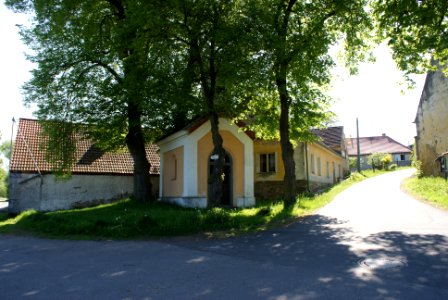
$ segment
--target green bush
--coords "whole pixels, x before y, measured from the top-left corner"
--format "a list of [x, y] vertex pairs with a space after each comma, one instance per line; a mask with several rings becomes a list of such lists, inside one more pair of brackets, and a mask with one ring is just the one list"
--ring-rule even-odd
[[387, 169], [389, 171], [395, 171], [397, 168], [398, 167], [397, 164], [392, 164], [388, 166]]
[[357, 158], [355, 157], [349, 157], [349, 165], [351, 169], [355, 169], [357, 166]]
[[416, 175], [418, 178], [422, 178], [423, 176], [422, 166], [422, 162], [416, 159], [413, 159], [412, 162], [412, 168], [413, 166], [416, 170]]
[[392, 157], [390, 154], [386, 153], [375, 152], [368, 157], [368, 163], [374, 168], [382, 170], [385, 170], [387, 165], [392, 162]]
[[349, 178], [350, 181], [357, 182], [362, 180], [365, 179], [365, 175], [364, 177], [361, 173], [355, 172], [356, 173], [352, 173]]
[[7, 182], [8, 178], [7, 173], [6, 171], [0, 168], [0, 198], [6, 198], [7, 196]]

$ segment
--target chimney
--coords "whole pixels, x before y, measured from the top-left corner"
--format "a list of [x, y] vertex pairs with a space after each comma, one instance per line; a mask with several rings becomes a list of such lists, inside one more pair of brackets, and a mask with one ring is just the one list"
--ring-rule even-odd
[[386, 137], [386, 134], [384, 133], [381, 134], [383, 135], [381, 136]]

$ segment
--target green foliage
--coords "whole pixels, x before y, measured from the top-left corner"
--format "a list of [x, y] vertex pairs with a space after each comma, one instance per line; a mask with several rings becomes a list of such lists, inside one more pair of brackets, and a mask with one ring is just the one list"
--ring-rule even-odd
[[418, 198], [428, 201], [438, 206], [443, 208], [448, 209], [448, 182], [444, 178], [438, 177], [413, 177], [405, 181], [404, 186], [410, 193]]
[[397, 164], [392, 164], [388, 166], [387, 169], [389, 171], [395, 171], [397, 168], [398, 167]]
[[416, 170], [416, 175], [418, 178], [422, 178], [423, 177], [422, 162], [419, 160], [416, 159], [412, 161], [412, 168], [413, 166]]
[[414, 144], [412, 155], [412, 161], [411, 163], [412, 167], [416, 169], [416, 175], [418, 178], [422, 178], [423, 176], [422, 163], [419, 159], [418, 161], [417, 153], [417, 149], [415, 145]]
[[351, 174], [349, 178], [350, 181], [357, 182], [362, 180], [365, 179], [365, 176], [360, 173], [356, 172], [355, 172]]
[[69, 176], [73, 165], [75, 163], [76, 143], [77, 128], [76, 124], [58, 121], [49, 121], [41, 123], [43, 130], [42, 135], [43, 133], [42, 143], [40, 147], [45, 150], [46, 160], [51, 163], [56, 175], [59, 177], [65, 177]]
[[9, 160], [11, 159], [11, 141], [4, 141], [0, 146], [0, 150], [1, 154]]
[[357, 168], [357, 158], [355, 157], [349, 157], [349, 166], [352, 170], [353, 169]]
[[[146, 140], [154, 139], [163, 132], [173, 129], [197, 115], [236, 117], [250, 123], [258, 134], [266, 138], [281, 136], [283, 157], [290, 159], [285, 178], [294, 183], [294, 177], [291, 140], [315, 140], [310, 128], [322, 126], [333, 117], [329, 111], [330, 99], [325, 91], [331, 79], [330, 69], [334, 64], [332, 57], [328, 54], [330, 47], [339, 43], [343, 44], [346, 65], [353, 71], [360, 60], [364, 60], [369, 45], [372, 26], [370, 16], [367, 12], [367, 0], [318, 0], [314, 1], [278, 0], [214, 1], [207, 0], [187, 1], [172, 0], [166, 1], [80, 1], [58, 0], [41, 1], [9, 0], [5, 3], [14, 10], [35, 12], [32, 26], [21, 30], [24, 41], [34, 50], [28, 58], [38, 66], [33, 72], [33, 77], [24, 87], [26, 102], [38, 104], [38, 119], [47, 120], [54, 128], [48, 129], [50, 160], [61, 172], [70, 168], [76, 146], [72, 138], [73, 129], [56, 124], [95, 124], [84, 132], [104, 149], [119, 148], [126, 143], [136, 162], [144, 162], [143, 157], [137, 158], [144, 143], [140, 128], [148, 128]], [[212, 122], [214, 150], [220, 152], [219, 131]], [[295, 196], [295, 192], [288, 188], [285, 193]], [[140, 163], [140, 169], [145, 168], [146, 163]], [[149, 173], [143, 170], [135, 175]]]
[[396, 61], [399, 68], [403, 70], [408, 74], [417, 73], [422, 73], [434, 67], [431, 60], [435, 59], [443, 66], [448, 66], [448, 40], [445, 35], [448, 30], [448, 1], [434, 0], [426, 0], [422, 1], [412, 0], [375, 0], [372, 1], [373, 13], [376, 21], [377, 35], [380, 40], [387, 40], [388, 44], [393, 49], [393, 56]]
[[[3, 163], [2, 159], [0, 158], [0, 198], [6, 198], [7, 196], [8, 179], [8, 175], [7, 173], [1, 166]], [[7, 141], [4, 141], [0, 146], [0, 151], [2, 155], [8, 159], [10, 159], [11, 152], [10, 151], [10, 147], [11, 143]], [[1, 134], [0, 132], [0, 136], [1, 138]]]
[[385, 170], [388, 164], [392, 162], [392, 157], [390, 154], [386, 153], [385, 153], [375, 152], [377, 153], [372, 153], [368, 158], [368, 164], [377, 169], [383, 170], [384, 169]]
[[85, 124], [84, 133], [103, 149], [120, 149], [126, 145], [134, 161], [134, 196], [144, 202], [152, 196], [148, 175], [150, 166], [144, 148], [147, 140], [153, 140], [166, 129], [172, 127], [173, 112], [185, 105], [172, 95], [179, 83], [179, 77], [173, 75], [179, 69], [180, 52], [173, 36], [166, 37], [170, 31], [166, 21], [171, 19], [164, 1], [84, 1], [58, 0], [40, 1], [9, 0], [5, 4], [16, 11], [32, 12], [34, 17], [29, 28], [21, 27], [21, 34], [24, 41], [32, 50], [28, 58], [36, 67], [32, 72], [32, 78], [23, 86], [26, 104], [36, 104], [38, 108], [36, 114], [39, 120], [47, 121], [46, 131], [49, 135], [47, 157], [58, 172], [67, 172], [72, 163], [76, 144], [73, 140], [74, 125]]
[[323, 126], [332, 119], [333, 115], [329, 110], [331, 100], [325, 92], [331, 77], [330, 70], [334, 63], [328, 52], [329, 48], [337, 43], [344, 43], [346, 65], [354, 69], [358, 61], [363, 60], [369, 46], [371, 27], [371, 20], [365, 9], [366, 1], [301, 1], [253, 0], [246, 3], [245, 13], [253, 27], [253, 35], [259, 47], [255, 57], [259, 71], [258, 80], [260, 87], [256, 95], [251, 95], [251, 101], [242, 119], [249, 120], [256, 133], [265, 138], [279, 138], [280, 134], [279, 122], [281, 110], [280, 99], [284, 95], [288, 108], [289, 132], [291, 140], [314, 140], [315, 136], [309, 132], [311, 128]]
[[392, 155], [388, 154], [387, 154], [382, 157], [381, 162], [384, 170], [385, 168], [386, 170], [387, 165], [392, 162]]
[[0, 169], [0, 198], [7, 198], [8, 176], [8, 175], [6, 171], [1, 168]]
[[2, 222], [7, 220], [11, 217], [6, 213], [0, 213], [0, 222]]

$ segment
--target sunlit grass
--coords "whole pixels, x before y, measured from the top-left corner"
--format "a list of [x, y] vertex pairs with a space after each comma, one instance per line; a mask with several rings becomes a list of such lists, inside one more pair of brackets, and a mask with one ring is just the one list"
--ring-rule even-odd
[[448, 182], [444, 178], [436, 177], [425, 177], [421, 178], [415, 177], [407, 179], [404, 183], [404, 188], [414, 196], [420, 199], [425, 200], [441, 208], [448, 209]]
[[259, 201], [256, 207], [242, 209], [232, 208], [188, 209], [164, 203], [142, 203], [129, 199], [125, 199], [121, 201], [89, 208], [42, 213], [32, 210], [24, 212], [17, 216], [10, 218], [4, 213], [0, 215], [0, 233], [29, 234], [46, 237], [80, 239], [140, 239], [198, 234], [210, 236], [227, 236], [271, 228], [292, 222], [303, 216], [308, 215], [332, 201], [335, 196], [353, 184], [366, 178], [382, 174], [378, 172], [364, 172], [363, 175], [355, 173], [348, 179], [338, 184], [318, 195], [305, 195], [299, 196], [295, 205], [290, 209], [284, 209], [283, 202]]

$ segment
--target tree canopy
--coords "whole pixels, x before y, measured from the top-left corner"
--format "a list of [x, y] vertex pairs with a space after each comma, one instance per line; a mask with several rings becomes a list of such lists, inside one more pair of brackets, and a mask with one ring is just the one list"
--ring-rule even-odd
[[[34, 11], [34, 21], [30, 28], [22, 28], [21, 32], [25, 42], [33, 51], [29, 58], [37, 67], [32, 71], [33, 77], [24, 87], [26, 97], [25, 102], [38, 104], [37, 115], [39, 119], [48, 121], [45, 127], [50, 137], [49, 151], [63, 151], [61, 168], [69, 168], [74, 145], [70, 142], [71, 132], [81, 129], [104, 148], [116, 148], [126, 144], [134, 160], [134, 194], [137, 199], [143, 200], [151, 198], [151, 185], [149, 179], [149, 165], [145, 151], [145, 133], [157, 134], [157, 129], [165, 127], [167, 111], [164, 100], [171, 89], [165, 88], [170, 85], [170, 71], [175, 68], [176, 63], [168, 43], [161, 43], [164, 29], [160, 20], [164, 17], [158, 10], [158, 1], [143, 2], [139, 1], [104, 0], [91, 1], [71, 0], [30, 1], [20, 0], [10, 0], [5, 3], [16, 11]], [[94, 124], [94, 127], [76, 126], [76, 124]], [[143, 132], [143, 127], [153, 129]]]
[[399, 68], [408, 74], [417, 73], [423, 73], [434, 67], [432, 60], [438, 61], [444, 68], [445, 73], [447, 73], [448, 59], [448, 1], [438, 0], [373, 0], [373, 12], [376, 22], [377, 33], [380, 39], [386, 39], [393, 52], [393, 56], [396, 61]]
[[282, 149], [282, 158], [285, 166], [284, 189], [284, 200], [287, 205], [294, 203], [296, 199], [294, 149], [291, 140], [309, 140], [314, 138], [309, 129], [322, 125], [332, 116], [328, 112], [328, 99], [322, 89], [331, 80], [330, 70], [334, 63], [329, 53], [330, 47], [338, 43], [344, 43], [346, 61], [348, 66], [354, 66], [358, 61], [363, 59], [371, 37], [371, 20], [366, 7], [367, 1], [340, 1], [326, 0], [312, 1], [282, 0], [261, 1], [253, 0], [248, 14], [253, 20], [261, 48], [258, 49], [259, 58], [262, 62], [264, 79], [263, 93], [252, 102], [252, 113], [263, 117], [254, 117], [254, 123], [258, 123], [258, 132], [266, 132], [272, 136], [279, 136]]
[[[145, 1], [129, 0], [6, 0], [8, 6], [19, 11], [34, 11], [35, 18], [31, 28], [22, 28], [22, 36], [33, 51], [28, 58], [36, 64], [32, 79], [25, 85], [26, 102], [38, 104], [37, 116], [45, 123], [50, 139], [49, 152], [63, 152], [59, 163], [62, 168], [69, 168], [74, 143], [70, 138], [74, 131], [81, 131], [105, 149], [114, 149], [126, 145], [134, 159], [134, 193], [139, 200], [150, 199], [149, 164], [145, 152], [145, 143], [152, 140], [163, 132], [174, 129], [197, 116], [210, 119], [215, 156], [219, 158], [213, 169], [209, 199], [211, 203], [218, 203], [222, 190], [222, 166], [224, 162], [224, 151], [219, 130], [219, 117], [238, 118], [250, 124], [264, 137], [280, 137], [285, 170], [285, 202], [292, 204], [296, 196], [292, 139], [308, 140], [313, 137], [309, 130], [320, 125], [331, 117], [328, 108], [329, 101], [322, 89], [330, 80], [330, 69], [334, 63], [328, 52], [332, 45], [343, 42], [347, 65], [353, 66], [363, 58], [371, 37], [371, 20], [367, 10], [367, 0], [319, 0], [313, 1], [291, 0], [166, 0]], [[79, 124], [95, 125], [86, 127]]]

